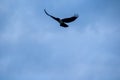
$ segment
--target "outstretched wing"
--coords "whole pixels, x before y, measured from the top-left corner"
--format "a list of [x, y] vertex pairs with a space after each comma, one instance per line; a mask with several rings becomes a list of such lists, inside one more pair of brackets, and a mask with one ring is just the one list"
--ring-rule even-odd
[[54, 19], [55, 20], [59, 22], [60, 20], [60, 19], [53, 16], [47, 13], [47, 12], [44, 8], [44, 11], [46, 14], [47, 15]]
[[77, 19], [78, 17], [78, 15], [75, 15], [69, 18], [66, 18], [62, 19], [62, 21], [68, 23], [73, 21]]

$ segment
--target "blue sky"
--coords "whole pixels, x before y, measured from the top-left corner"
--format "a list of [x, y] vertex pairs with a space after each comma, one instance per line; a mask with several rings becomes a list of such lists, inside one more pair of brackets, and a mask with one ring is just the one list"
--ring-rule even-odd
[[[120, 80], [120, 23], [120, 0], [48, 0], [0, 0], [0, 80]], [[79, 18], [74, 22], [69, 24], [69, 27], [67, 28], [60, 27], [59, 24], [49, 17], [43, 12], [44, 8], [51, 14], [57, 17], [61, 17], [62, 18], [71, 16], [75, 13], [79, 14]]]

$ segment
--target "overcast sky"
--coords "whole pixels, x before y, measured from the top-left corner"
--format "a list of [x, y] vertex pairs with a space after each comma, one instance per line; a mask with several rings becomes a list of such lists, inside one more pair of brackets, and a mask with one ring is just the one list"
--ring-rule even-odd
[[[120, 0], [0, 0], [0, 80], [120, 80]], [[43, 12], [44, 8], [51, 14], [55, 16], [60, 18], [69, 17], [75, 14], [79, 14], [79, 18], [74, 22], [70, 23], [68, 28], [60, 27], [58, 23], [49, 17]]]

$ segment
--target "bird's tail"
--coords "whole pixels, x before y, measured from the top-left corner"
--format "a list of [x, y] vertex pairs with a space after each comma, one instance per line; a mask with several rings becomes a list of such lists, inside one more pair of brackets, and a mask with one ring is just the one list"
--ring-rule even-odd
[[60, 26], [64, 27], [68, 27], [68, 25], [64, 23], [60, 23]]

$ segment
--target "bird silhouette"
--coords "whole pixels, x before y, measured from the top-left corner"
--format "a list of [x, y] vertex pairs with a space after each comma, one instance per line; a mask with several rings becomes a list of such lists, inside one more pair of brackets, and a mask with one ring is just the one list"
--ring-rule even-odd
[[61, 27], [67, 27], [69, 26], [65, 23], [69, 23], [75, 21], [78, 17], [78, 15], [76, 13], [74, 16], [67, 18], [65, 18], [61, 19], [53, 16], [47, 13], [48, 12], [44, 9], [44, 11], [46, 14], [47, 15], [49, 16], [58, 22], [59, 22]]

